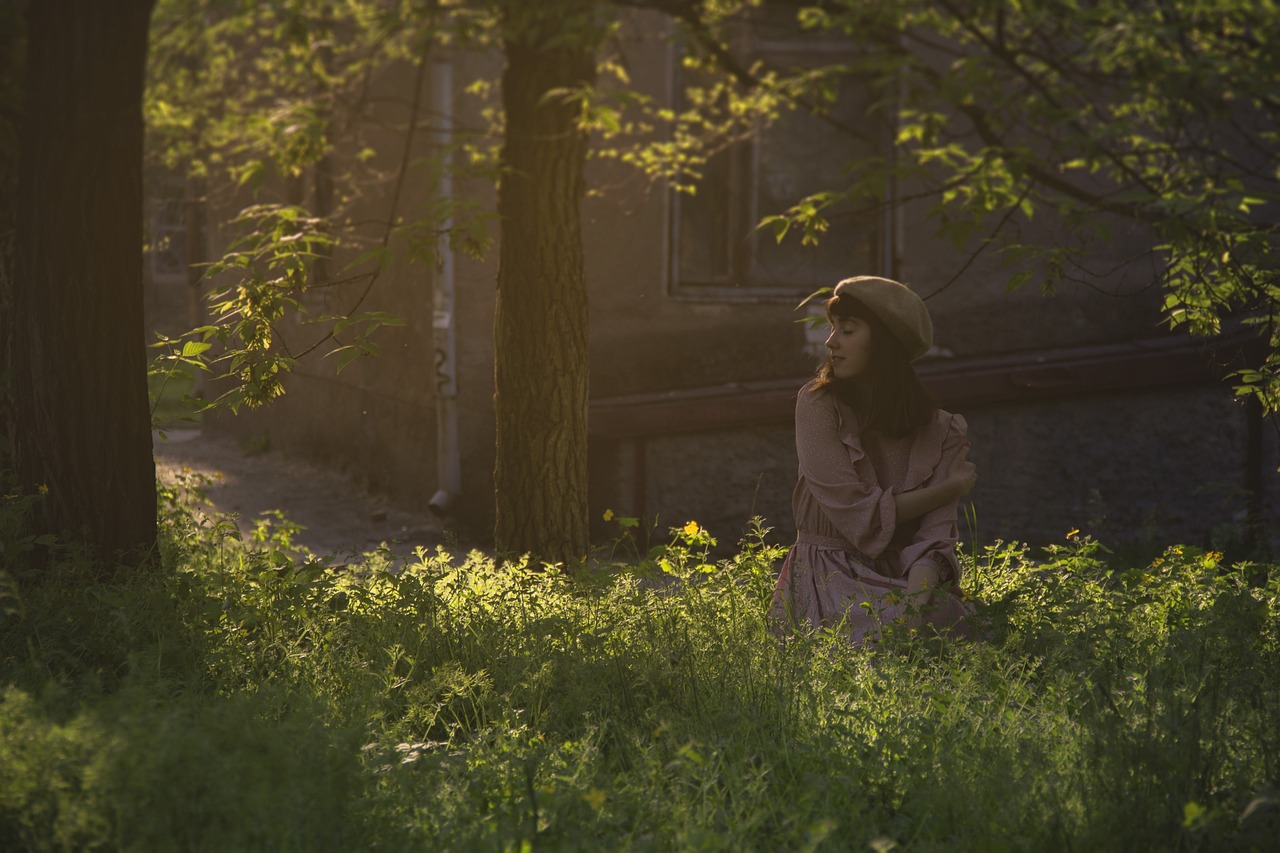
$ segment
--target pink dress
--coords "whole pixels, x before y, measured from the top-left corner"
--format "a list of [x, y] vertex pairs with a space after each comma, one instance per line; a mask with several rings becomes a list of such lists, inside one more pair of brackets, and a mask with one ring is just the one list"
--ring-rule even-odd
[[908, 569], [920, 560], [935, 563], [948, 590], [936, 592], [927, 618], [934, 627], [963, 631], [962, 620], [968, 609], [955, 592], [961, 572], [954, 549], [957, 541], [957, 503], [951, 503], [903, 524], [896, 524], [895, 495], [943, 480], [951, 462], [967, 442], [964, 418], [937, 409], [932, 420], [912, 435], [900, 438], [859, 434], [857, 415], [831, 392], [804, 387], [798, 395], [795, 422], [800, 474], [792, 498], [798, 536], [784, 563], [774, 594], [771, 615], [780, 631], [795, 626], [842, 626], [856, 645], [878, 637], [880, 627], [905, 616]]

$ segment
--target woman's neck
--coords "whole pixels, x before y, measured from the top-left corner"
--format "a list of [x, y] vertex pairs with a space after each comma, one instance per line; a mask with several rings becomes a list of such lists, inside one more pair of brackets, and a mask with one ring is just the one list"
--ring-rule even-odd
[[873, 395], [871, 383], [864, 379], [855, 378], [847, 381], [847, 397], [858, 412], [867, 412], [871, 404]]

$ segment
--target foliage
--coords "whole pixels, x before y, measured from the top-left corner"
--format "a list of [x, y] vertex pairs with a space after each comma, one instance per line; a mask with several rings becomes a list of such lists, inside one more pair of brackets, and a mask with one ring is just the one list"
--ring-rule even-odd
[[626, 56], [619, 50], [605, 52], [600, 59], [601, 84], [571, 94], [582, 100], [582, 124], [596, 136], [590, 156], [618, 162], [677, 191], [694, 194], [710, 160], [720, 152], [761, 132], [790, 111], [816, 107], [812, 97], [831, 94], [831, 86], [840, 73], [838, 68], [774, 68], [757, 59], [741, 58], [727, 44], [741, 29], [750, 4], [733, 2], [707, 5], [700, 10], [688, 5], [671, 12], [677, 26], [674, 42], [680, 59], [677, 81], [679, 93], [675, 103], [633, 87]]
[[[799, 18], [815, 32], [844, 32], [862, 47], [846, 66], [885, 93], [879, 109], [898, 123], [895, 160], [851, 163], [847, 180], [770, 221], [780, 235], [794, 225], [811, 238], [823, 230], [825, 210], [845, 196], [877, 200], [890, 172], [932, 198], [941, 231], [967, 252], [996, 246], [1011, 266], [1010, 288], [1037, 278], [1049, 290], [1066, 280], [1090, 287], [1105, 272], [1090, 268], [1091, 242], [1122, 232], [1149, 235], [1150, 249], [1127, 262], [1133, 274], [1153, 277], [1164, 292], [1163, 310], [1170, 325], [1206, 336], [1245, 325], [1268, 344], [1266, 360], [1235, 373], [1238, 394], [1257, 396], [1269, 412], [1280, 408], [1280, 292], [1274, 207], [1280, 200], [1280, 177], [1273, 168], [1280, 106], [1275, 97], [1280, 61], [1271, 46], [1280, 32], [1274, 4], [1221, 0], [1193, 3], [1035, 0], [1015, 3], [915, 0], [872, 4], [840, 0], [803, 9]], [[1053, 210], [1062, 223], [1055, 238], [1023, 235], [1034, 215]]]
[[[487, 218], [470, 202], [427, 193], [428, 201], [410, 206], [403, 193], [411, 172], [436, 188], [454, 151], [441, 145], [424, 159], [414, 146], [424, 131], [439, 129], [418, 103], [430, 48], [472, 36], [478, 25], [474, 15], [392, 0], [335, 4], [321, 0], [278, 0], [262, 3], [162, 0], [155, 11], [146, 100], [149, 164], [156, 174], [180, 174], [205, 195], [195, 200], [211, 210], [240, 209], [220, 230], [231, 237], [228, 249], [204, 270], [212, 321], [176, 338], [161, 338], [151, 372], [162, 379], [180, 366], [215, 372], [227, 390], [209, 405], [260, 406], [284, 393], [282, 380], [303, 357], [322, 348], [340, 371], [357, 357], [378, 354], [374, 332], [402, 322], [388, 312], [359, 310], [391, 262], [432, 262], [442, 239], [454, 249], [478, 256], [488, 247]], [[415, 60], [417, 87], [406, 119], [386, 145], [388, 119], [379, 112], [374, 90], [382, 74]], [[303, 324], [286, 332], [285, 317]]]
[[0, 761], [0, 839], [6, 847], [139, 847], [475, 849], [889, 849], [1265, 849], [1280, 829], [1280, 578], [1274, 567], [1222, 564], [1218, 555], [1176, 546], [1145, 566], [1114, 565], [1097, 543], [1076, 534], [1038, 558], [1021, 546], [998, 543], [967, 556], [967, 593], [980, 604], [986, 640], [968, 645], [891, 630], [877, 647], [855, 651], [831, 634], [775, 638], [764, 616], [780, 552], [751, 533], [731, 560], [710, 561], [708, 532], [691, 521], [637, 565], [606, 564], [581, 579], [470, 555], [424, 552], [398, 566], [377, 553], [343, 568], [312, 558], [280, 559], [288, 525], [245, 546], [228, 521], [199, 512], [199, 479], [182, 488], [161, 490], [165, 571], [123, 573], [99, 582], [71, 551], [59, 551], [47, 574], [20, 590], [0, 627]]
[[[493, 48], [529, 29], [537, 16], [527, 4], [482, 0], [433, 4], [380, 0], [334, 4], [320, 0], [275, 0], [265, 3], [162, 1], [155, 12], [146, 110], [152, 167], [194, 177], [210, 208], [237, 207], [249, 191], [257, 201], [224, 227], [239, 242], [207, 270], [214, 316], [211, 323], [162, 345], [155, 369], [162, 376], [176, 359], [215, 360], [229, 390], [220, 403], [260, 405], [283, 393], [281, 381], [300, 358], [322, 346], [338, 356], [339, 369], [357, 356], [377, 353], [371, 335], [383, 323], [358, 310], [390, 263], [432, 260], [441, 237], [460, 250], [478, 256], [489, 247], [488, 217], [471, 202], [454, 199], [403, 211], [401, 188], [408, 170], [425, 169], [433, 187], [445, 171], [497, 178], [505, 126], [492, 80], [472, 80], [466, 93], [479, 100], [483, 127], [459, 134], [455, 150], [436, 151], [423, 161], [413, 152], [415, 131], [435, 129], [434, 117], [419, 115], [418, 101], [429, 52], [439, 47]], [[840, 88], [855, 82], [842, 64], [775, 69], [728, 46], [763, 13], [756, 2], [670, 4], [640, 1], [616, 5], [661, 10], [677, 22], [673, 37], [680, 52], [679, 97], [671, 104], [633, 86], [626, 56], [616, 39], [606, 39], [597, 64], [603, 83], [555, 93], [578, 106], [582, 127], [594, 134], [590, 156], [616, 161], [684, 192], [693, 192], [711, 158], [797, 109], [824, 113]], [[389, 130], [370, 96], [380, 78], [416, 59], [416, 86], [407, 123]], [[609, 2], [578, 2], [558, 6], [559, 38], [600, 40], [600, 32], [615, 33], [622, 16]], [[371, 218], [367, 203], [378, 186], [391, 198], [389, 213]], [[311, 334], [285, 333], [281, 316], [300, 316]], [[219, 346], [190, 357], [182, 349], [216, 339]], [[815, 240], [823, 229], [816, 218], [804, 227], [805, 240]], [[330, 255], [349, 259], [340, 272], [329, 269]], [[329, 311], [311, 316], [318, 301]]]

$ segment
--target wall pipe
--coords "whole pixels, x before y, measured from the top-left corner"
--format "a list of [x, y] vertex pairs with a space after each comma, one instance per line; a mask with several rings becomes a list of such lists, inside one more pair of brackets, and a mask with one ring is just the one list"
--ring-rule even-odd
[[443, 516], [449, 511], [461, 491], [461, 464], [458, 434], [455, 287], [454, 254], [448, 241], [453, 224], [451, 208], [453, 188], [451, 163], [453, 135], [453, 67], [448, 62], [434, 62], [431, 67], [430, 112], [438, 126], [434, 136], [440, 155], [445, 161], [440, 173], [438, 192], [446, 203], [447, 215], [441, 226], [433, 291], [433, 353], [436, 407], [437, 489], [427, 505], [434, 515]]

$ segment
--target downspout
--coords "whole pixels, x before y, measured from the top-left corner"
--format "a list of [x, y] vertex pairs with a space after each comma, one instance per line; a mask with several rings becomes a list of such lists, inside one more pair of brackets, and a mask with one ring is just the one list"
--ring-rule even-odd
[[446, 203], [447, 216], [441, 224], [441, 235], [438, 247], [436, 275], [433, 290], [433, 356], [435, 383], [437, 455], [437, 489], [427, 505], [434, 515], [443, 516], [449, 511], [461, 491], [461, 461], [458, 435], [455, 286], [454, 254], [449, 242], [453, 221], [451, 209], [453, 192], [451, 163], [453, 134], [452, 90], [453, 86], [452, 65], [446, 62], [432, 63], [430, 97], [431, 113], [438, 125], [435, 136], [439, 151], [445, 162], [440, 174], [439, 193]]
[[904, 75], [900, 70], [896, 77], [892, 111], [885, 119], [885, 149], [889, 172], [884, 192], [884, 212], [882, 220], [882, 233], [880, 265], [881, 275], [895, 280], [900, 276], [899, 261], [903, 256], [905, 247], [904, 242], [903, 211], [898, 201], [898, 182], [896, 171], [898, 160], [898, 149], [897, 138], [901, 115], [905, 105], [905, 80]]

